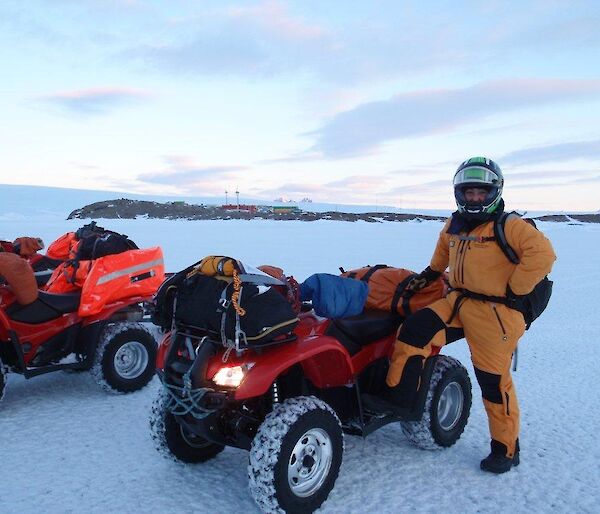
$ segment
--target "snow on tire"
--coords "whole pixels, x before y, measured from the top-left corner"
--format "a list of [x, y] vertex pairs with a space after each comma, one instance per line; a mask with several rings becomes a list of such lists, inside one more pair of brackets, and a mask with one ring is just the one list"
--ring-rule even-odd
[[470, 411], [472, 397], [471, 390], [471, 383], [467, 371], [459, 361], [449, 356], [439, 355], [432, 373], [423, 416], [421, 421], [401, 422], [402, 431], [409, 441], [423, 449], [432, 450], [452, 446], [460, 437], [467, 423]]
[[312, 396], [291, 398], [280, 404], [276, 404], [260, 426], [252, 442], [248, 471], [250, 492], [259, 507], [265, 512], [310, 513], [317, 509], [327, 498], [337, 478], [341, 464], [344, 446], [342, 429], [338, 417], [328, 404]]
[[162, 386], [153, 403], [149, 420], [152, 439], [158, 452], [166, 457], [188, 463], [198, 463], [207, 461], [223, 451], [224, 446], [212, 443], [201, 437], [193, 434], [177, 423], [175, 416], [167, 408], [169, 394]]
[[141, 323], [131, 322], [117, 322], [106, 326], [99, 337], [93, 365], [90, 371], [92, 375], [101, 386], [108, 391], [126, 393], [136, 391], [147, 385], [154, 375], [157, 346], [156, 341], [153, 336]]

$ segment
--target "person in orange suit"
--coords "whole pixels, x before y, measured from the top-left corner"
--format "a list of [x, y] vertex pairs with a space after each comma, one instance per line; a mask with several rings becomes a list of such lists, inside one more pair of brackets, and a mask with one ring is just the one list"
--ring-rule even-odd
[[526, 328], [523, 314], [512, 307], [549, 273], [556, 258], [551, 243], [541, 232], [516, 215], [508, 216], [505, 226], [506, 239], [520, 259], [517, 265], [508, 259], [495, 239], [494, 222], [504, 209], [502, 194], [504, 179], [500, 166], [483, 156], [465, 160], [455, 173], [453, 183], [458, 210], [447, 220], [440, 234], [430, 265], [407, 285], [407, 289], [419, 291], [448, 268], [450, 291], [447, 296], [408, 317], [399, 329], [386, 380], [386, 388], [380, 396], [364, 395], [364, 407], [376, 412], [392, 412], [401, 416], [413, 408], [425, 359], [431, 354], [432, 346], [439, 346], [466, 337], [488, 418], [492, 452], [481, 462], [481, 470], [502, 474], [519, 464], [519, 408], [515, 389], [510, 372], [512, 356]]

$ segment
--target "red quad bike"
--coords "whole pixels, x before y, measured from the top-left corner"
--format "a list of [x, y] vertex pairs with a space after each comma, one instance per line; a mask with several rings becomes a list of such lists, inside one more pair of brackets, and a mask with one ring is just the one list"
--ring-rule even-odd
[[471, 383], [466, 370], [457, 359], [435, 353], [426, 360], [413, 412], [404, 418], [365, 411], [361, 403], [361, 393], [378, 394], [383, 387], [397, 331], [402, 318], [374, 310], [352, 318], [331, 320], [317, 317], [312, 311], [300, 312], [298, 325], [284, 339], [260, 346], [237, 343], [237, 347], [226, 349], [217, 334], [182, 323], [174, 323], [159, 345], [157, 372], [164, 386], [153, 404], [150, 424], [152, 435], [159, 452], [187, 463], [207, 462], [228, 446], [250, 450], [248, 473], [251, 494], [260, 508], [266, 512], [311, 513], [325, 501], [333, 487], [342, 461], [344, 433], [364, 437], [390, 423], [399, 423], [405, 436], [418, 447], [429, 449], [449, 447], [459, 439], [467, 423], [471, 405]]
[[154, 337], [141, 321], [144, 315], [143, 304], [151, 300], [153, 296], [141, 287], [135, 293], [135, 286], [114, 300], [103, 288], [113, 279], [119, 281], [118, 288], [122, 291], [127, 291], [121, 283], [141, 284], [152, 276], [159, 284], [164, 275], [161, 261], [158, 267], [155, 262], [150, 266], [140, 263], [133, 267], [118, 270], [99, 279], [103, 283], [89, 292], [100, 305], [93, 314], [81, 315], [85, 292], [58, 294], [38, 290], [36, 300], [25, 305], [18, 304], [12, 287], [8, 283], [0, 281], [0, 400], [3, 396], [7, 373], [12, 372], [21, 374], [27, 379], [43, 374], [60, 370], [89, 370], [98, 383], [106, 390], [125, 393], [139, 390], [153, 378], [157, 346]]

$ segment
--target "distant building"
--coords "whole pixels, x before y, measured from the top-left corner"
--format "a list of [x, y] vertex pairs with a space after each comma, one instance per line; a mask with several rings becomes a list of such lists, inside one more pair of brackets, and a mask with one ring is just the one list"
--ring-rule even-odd
[[287, 205], [283, 206], [272, 206], [272, 212], [276, 214], [293, 214], [300, 213], [301, 211], [297, 206]]
[[256, 213], [257, 209], [257, 205], [253, 205], [239, 204], [241, 205], [233, 204], [225, 204], [221, 206], [221, 208], [228, 211], [237, 211], [244, 212], [252, 214]]

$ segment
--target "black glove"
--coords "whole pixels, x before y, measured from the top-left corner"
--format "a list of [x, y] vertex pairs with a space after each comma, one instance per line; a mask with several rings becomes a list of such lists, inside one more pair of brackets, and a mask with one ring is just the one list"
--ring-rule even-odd
[[524, 307], [524, 300], [526, 295], [516, 295], [507, 284], [506, 295], [506, 304], [509, 308], [517, 310], [522, 311]]
[[440, 277], [441, 273], [433, 270], [429, 266], [420, 273], [414, 276], [408, 283], [405, 288], [405, 291], [409, 291], [416, 292], [421, 290], [428, 286], [433, 281]]

